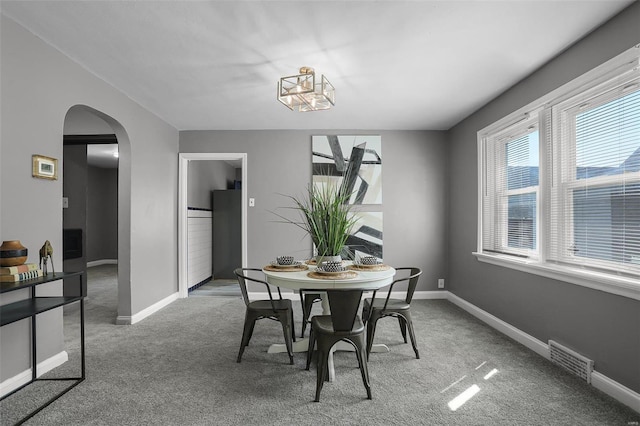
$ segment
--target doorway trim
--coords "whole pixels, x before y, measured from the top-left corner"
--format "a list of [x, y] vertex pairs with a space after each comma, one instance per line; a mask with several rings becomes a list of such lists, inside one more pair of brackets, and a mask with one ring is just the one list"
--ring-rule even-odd
[[179, 177], [178, 188], [178, 291], [180, 299], [188, 297], [188, 274], [187, 267], [188, 263], [187, 254], [187, 220], [188, 170], [189, 161], [204, 161], [211, 160], [234, 161], [241, 160], [242, 164], [242, 172], [241, 195], [242, 202], [241, 207], [241, 240], [242, 267], [246, 267], [247, 263], [247, 153], [179, 153], [179, 166], [178, 173]]

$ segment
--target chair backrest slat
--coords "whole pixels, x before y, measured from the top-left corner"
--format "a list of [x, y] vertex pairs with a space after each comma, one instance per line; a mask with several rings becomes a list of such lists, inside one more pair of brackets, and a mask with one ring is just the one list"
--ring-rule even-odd
[[333, 327], [335, 331], [352, 331], [358, 312], [358, 309], [360, 304], [363, 291], [362, 290], [344, 289], [338, 290], [335, 289], [331, 290], [327, 290], [327, 292], [331, 309], [331, 316]]
[[409, 278], [409, 282], [406, 295], [405, 302], [407, 303], [411, 303], [414, 293], [416, 289], [419, 278], [422, 272], [419, 268], [413, 267], [412, 266]]
[[234, 272], [237, 278], [241, 292], [244, 303], [248, 306], [250, 302], [246, 283], [242, 268], [238, 268], [234, 270]]
[[416, 289], [419, 277], [422, 273], [421, 269], [416, 267], [401, 267], [396, 269], [396, 275], [398, 272], [403, 273], [403, 271], [409, 271], [409, 275], [401, 278], [395, 279], [391, 284], [389, 288], [383, 308], [383, 310], [386, 310], [389, 301], [391, 297], [392, 291], [394, 287], [397, 283], [401, 283], [408, 282], [405, 297], [405, 303], [410, 304]]

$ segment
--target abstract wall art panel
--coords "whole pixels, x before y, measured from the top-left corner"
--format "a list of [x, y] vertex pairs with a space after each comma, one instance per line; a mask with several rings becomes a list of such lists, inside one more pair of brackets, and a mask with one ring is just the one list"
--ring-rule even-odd
[[351, 254], [354, 259], [364, 256], [376, 256], [379, 260], [383, 258], [383, 212], [352, 212], [358, 219], [350, 235], [347, 240], [347, 245]]
[[382, 204], [382, 169], [381, 136], [377, 135], [317, 135], [312, 137], [312, 154], [313, 185], [340, 184], [346, 179], [345, 184], [348, 191], [353, 194], [350, 200], [350, 204], [359, 205], [369, 205]]

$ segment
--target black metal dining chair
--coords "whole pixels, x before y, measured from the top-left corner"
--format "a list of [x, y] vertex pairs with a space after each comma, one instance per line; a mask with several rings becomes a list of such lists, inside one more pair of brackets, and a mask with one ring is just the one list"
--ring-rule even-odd
[[[256, 321], [262, 319], [269, 319], [279, 321], [282, 326], [287, 352], [289, 356], [290, 364], [294, 364], [293, 357], [293, 347], [292, 343], [295, 339], [293, 310], [291, 300], [282, 298], [281, 290], [277, 288], [279, 298], [275, 299], [272, 294], [270, 285], [265, 281], [254, 276], [259, 273], [262, 274], [262, 269], [246, 268], [238, 268], [233, 271], [237, 277], [241, 291], [246, 307], [244, 326], [240, 349], [237, 358], [237, 362], [240, 363], [244, 351], [252, 336]], [[270, 299], [250, 301], [247, 288], [247, 282], [265, 285]]]
[[331, 349], [338, 341], [345, 341], [351, 344], [355, 349], [361, 375], [367, 394], [367, 399], [372, 399], [371, 389], [368, 371], [364, 333], [365, 327], [361, 319], [358, 315], [358, 311], [363, 291], [348, 289], [334, 289], [326, 291], [331, 311], [331, 315], [318, 315], [312, 317], [307, 358], [306, 370], [309, 370], [314, 347], [317, 345], [317, 368], [315, 401], [318, 402], [323, 385], [329, 374], [328, 362]]
[[[387, 317], [395, 317], [398, 319], [401, 332], [405, 343], [407, 343], [407, 328], [417, 360], [420, 358], [411, 316], [410, 305], [420, 276], [422, 272], [419, 268], [413, 267], [404, 267], [402, 268], [396, 268], [396, 274], [393, 281], [388, 288], [388, 293], [386, 298], [376, 298], [377, 289], [373, 294], [372, 298], [365, 299], [363, 303], [363, 311], [362, 316], [367, 327], [367, 358], [369, 357], [373, 343], [377, 321], [382, 318]], [[399, 299], [391, 298], [391, 293], [395, 286], [400, 283], [407, 283], [407, 287], [404, 299]]]

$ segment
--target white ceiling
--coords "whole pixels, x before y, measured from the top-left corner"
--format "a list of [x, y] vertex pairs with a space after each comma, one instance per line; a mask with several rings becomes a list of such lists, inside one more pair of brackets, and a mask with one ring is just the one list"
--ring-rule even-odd
[[[1, 1], [1, 11], [178, 129], [183, 130], [222, 129], [448, 129], [523, 78], [634, 1], [630, 0], [368, 1]], [[310, 66], [326, 76], [336, 88], [336, 106], [328, 111], [300, 113], [290, 111], [276, 101], [276, 83], [280, 76], [296, 74], [300, 66]]]

